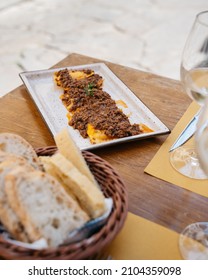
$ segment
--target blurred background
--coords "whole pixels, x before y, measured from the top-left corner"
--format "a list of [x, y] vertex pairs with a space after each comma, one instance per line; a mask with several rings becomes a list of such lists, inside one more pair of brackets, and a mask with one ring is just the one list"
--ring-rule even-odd
[[174, 79], [179, 79], [180, 60], [184, 44], [196, 14], [203, 10], [208, 10], [208, 0], [202, 0], [116, 0], [110, 1], [104, 0], [0, 0], [0, 96], [4, 95], [22, 83], [18, 74], [23, 71], [47, 69], [71, 53], [77, 53], [113, 62], [138, 69], [148, 71]]

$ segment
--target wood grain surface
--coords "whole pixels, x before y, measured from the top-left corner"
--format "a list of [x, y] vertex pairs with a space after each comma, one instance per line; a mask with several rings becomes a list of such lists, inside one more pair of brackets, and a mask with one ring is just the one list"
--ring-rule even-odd
[[[204, 221], [208, 220], [208, 198], [196, 194], [169, 183], [156, 178], [144, 173], [144, 170], [159, 148], [165, 140], [167, 136], [158, 136], [158, 137], [127, 143], [105, 148], [94, 150], [94, 153], [108, 161], [119, 173], [125, 182], [129, 195], [129, 211], [140, 216], [179, 232], [188, 224], [195, 221]], [[153, 113], [172, 130], [189, 105], [191, 101], [182, 88], [180, 82], [153, 74], [136, 70], [104, 61], [112, 71], [134, 92]], [[25, 86], [21, 86], [0, 99], [0, 132], [12, 132], [21, 135], [35, 147], [54, 145], [54, 140], [31, 98], [27, 92]], [[79, 65], [103, 61], [77, 54], [71, 54], [53, 67], [59, 67]]]

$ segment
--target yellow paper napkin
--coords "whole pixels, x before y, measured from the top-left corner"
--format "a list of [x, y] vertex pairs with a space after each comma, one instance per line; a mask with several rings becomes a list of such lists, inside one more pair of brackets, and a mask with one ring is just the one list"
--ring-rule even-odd
[[181, 259], [181, 257], [178, 246], [179, 234], [164, 227], [145, 219], [135, 215], [131, 213], [128, 213], [127, 219], [123, 228], [115, 239], [106, 250], [106, 253], [111, 255], [112, 259], [117, 260], [176, 260]]
[[186, 126], [198, 110], [200, 106], [193, 102], [182, 117], [173, 130], [154, 157], [148, 165], [145, 170], [145, 172], [154, 176], [161, 179], [199, 194], [208, 197], [208, 180], [200, 180], [192, 179], [182, 175], [173, 168], [170, 163], [169, 158], [170, 154], [168, 153], [170, 148], [182, 131]]

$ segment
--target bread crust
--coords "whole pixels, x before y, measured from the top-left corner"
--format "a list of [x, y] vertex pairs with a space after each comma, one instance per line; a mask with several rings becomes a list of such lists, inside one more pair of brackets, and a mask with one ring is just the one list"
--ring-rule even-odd
[[19, 168], [7, 175], [6, 180], [5, 187], [9, 202], [12, 207], [19, 217], [23, 224], [31, 242], [35, 241], [41, 238], [45, 238], [47, 240], [49, 247], [54, 247], [60, 245], [66, 239], [69, 232], [80, 227], [89, 220], [88, 216], [69, 195], [67, 195], [62, 186], [52, 177], [48, 174], [40, 171], [35, 171], [28, 173], [25, 172]]
[[24, 157], [35, 169], [41, 169], [41, 167], [38, 161], [38, 157], [35, 152], [33, 148], [25, 139], [20, 136], [16, 134], [8, 133], [1, 133], [0, 136], [0, 150], [7, 153], [11, 153], [16, 155]]
[[24, 229], [24, 227], [22, 223], [9, 203], [5, 189], [5, 179], [7, 175], [8, 174], [16, 168], [20, 166], [24, 168], [25, 172], [29, 172], [34, 170], [34, 168], [30, 165], [27, 162], [24, 158], [18, 157], [14, 155], [9, 155], [7, 158], [6, 156], [4, 161], [0, 163], [0, 220], [4, 226], [5, 228], [15, 239], [27, 242], [29, 241], [28, 237]]
[[81, 152], [76, 145], [70, 136], [68, 132], [67, 128], [65, 128], [57, 134], [54, 139], [55, 139], [56, 144], [60, 153], [67, 159], [84, 175], [94, 184], [98, 186], [96, 181], [94, 177], [86, 163], [86, 162], [81, 153]]
[[104, 214], [105, 210], [105, 205], [104, 196], [101, 190], [94, 184], [84, 175], [69, 161], [65, 157], [59, 153], [57, 153], [51, 157], [50, 160], [53, 166], [53, 174], [61, 179], [61, 180], [70, 190], [75, 196], [79, 202], [82, 208], [88, 213], [91, 218], [96, 218]]

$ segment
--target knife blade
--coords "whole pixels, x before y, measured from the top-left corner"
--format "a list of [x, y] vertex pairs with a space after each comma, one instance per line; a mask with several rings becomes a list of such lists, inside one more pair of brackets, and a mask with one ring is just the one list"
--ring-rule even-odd
[[181, 146], [185, 143], [192, 137], [196, 130], [196, 127], [198, 119], [200, 114], [200, 109], [191, 120], [185, 128], [178, 137], [177, 139], [171, 147], [169, 151], [170, 152], [171, 152], [177, 148]]

